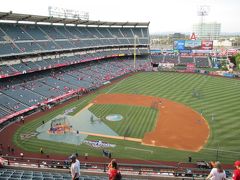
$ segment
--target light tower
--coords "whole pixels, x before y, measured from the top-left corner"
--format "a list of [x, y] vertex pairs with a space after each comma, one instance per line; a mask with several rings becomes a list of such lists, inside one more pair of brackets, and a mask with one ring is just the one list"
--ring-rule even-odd
[[200, 16], [200, 36], [203, 36], [203, 29], [206, 15], [207, 17], [208, 15], [210, 10], [210, 6], [206, 5], [201, 5], [200, 7], [199, 5], [198, 12], [198, 16]]
[[136, 68], [136, 54], [137, 42], [138, 36], [136, 35], [134, 35], [134, 71]]

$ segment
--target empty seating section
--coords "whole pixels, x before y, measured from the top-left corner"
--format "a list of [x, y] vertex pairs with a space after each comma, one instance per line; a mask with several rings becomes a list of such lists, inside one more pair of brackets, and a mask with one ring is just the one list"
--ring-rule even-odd
[[15, 64], [11, 65], [13, 68], [20, 72], [23, 72], [31, 69], [23, 63], [18, 63], [20, 64]]
[[[11, 79], [2, 79], [0, 83], [0, 118], [13, 113], [41, 103], [66, 93], [82, 89], [86, 89], [90, 90], [102, 86], [107, 81], [130, 72], [134, 70], [133, 60], [122, 57], [115, 60], [115, 58], [108, 60], [91, 61], [86, 63], [82, 63], [71, 66], [62, 67], [51, 71], [41, 71], [37, 73], [34, 73], [30, 76], [16, 76]], [[36, 68], [43, 68], [52, 64], [52, 65], [58, 61], [64, 62], [65, 61], [71, 61], [82, 58], [78, 55], [73, 57], [62, 57], [56, 60], [49, 59], [33, 62], [28, 62], [12, 65], [12, 68], [20, 71], [24, 71], [33, 67]], [[150, 70], [151, 64], [149, 60], [143, 60], [141, 59], [136, 61], [136, 69], [141, 70]], [[119, 50], [116, 50], [112, 53], [119, 53]], [[6, 66], [10, 70], [12, 69], [8, 66]], [[90, 56], [89, 54], [85, 56]]]
[[22, 53], [45, 52], [51, 50], [62, 50], [76, 48], [87, 48], [103, 46], [113, 46], [134, 44], [134, 38], [135, 34], [138, 37], [137, 44], [148, 45], [148, 37], [149, 37], [147, 28], [142, 28], [134, 27], [136, 28], [124, 27], [119, 28], [117, 27], [90, 27], [68, 26], [39, 25], [25, 24], [0, 23], [0, 56], [7, 55]]
[[[85, 82], [82, 78], [82, 81], [80, 77], [79, 79], [75, 73], [70, 74], [67, 74], [67, 73], [63, 75], [59, 75], [58, 73], [58, 77], [60, 77], [62, 81], [63, 81], [72, 85], [77, 85], [77, 87], [81, 87], [86, 89], [91, 87], [90, 82], [86, 81]], [[75, 77], [74, 75], [75, 74]]]
[[69, 33], [71, 32], [64, 27], [66, 26], [55, 26], [55, 28], [57, 32], [61, 32], [62, 35], [68, 39], [74, 39], [77, 37], [73, 37], [75, 36], [71, 33]]
[[[8, 96], [4, 94], [0, 94], [0, 104], [1, 108], [3, 108], [6, 110], [3, 110], [9, 114], [22, 110], [28, 108], [26, 107], [28, 106], [24, 105], [18, 101], [13, 99], [13, 98]], [[0, 110], [1, 113], [3, 111], [1, 110]]]
[[38, 94], [43, 96], [47, 98], [46, 99], [55, 97], [63, 94], [64, 93], [60, 91], [60, 90], [53, 87], [45, 84], [43, 79], [43, 82], [39, 81], [33, 81], [26, 84], [26, 87], [30, 89], [32, 91], [38, 93]]
[[17, 72], [18, 71], [13, 68], [13, 67], [6, 65], [1, 65], [0, 68], [0, 75], [8, 74], [12, 74]]
[[121, 31], [125, 38], [126, 37], [134, 37], [134, 36], [131, 29], [129, 28], [123, 28], [119, 30], [121, 30]]
[[91, 31], [87, 30], [89, 29], [84, 27], [80, 27], [75, 29], [80, 33], [80, 37], [79, 35], [80, 38], [85, 38], [89, 39], [90, 38], [94, 38], [95, 36], [89, 32]]
[[138, 28], [139, 29], [132, 29], [134, 35], [138, 36], [139, 38], [143, 37], [142, 29]]
[[42, 179], [51, 180], [65, 180], [71, 179], [71, 175], [68, 173], [63, 173], [49, 172], [31, 171], [27, 170], [23, 170], [5, 169], [0, 169], [0, 180], [44, 180]]
[[63, 40], [65, 41], [54, 41], [63, 49], [76, 48], [76, 47], [75, 44], [74, 46], [72, 42], [71, 44], [68, 40]]
[[[120, 57], [116, 62], [114, 58], [109, 60], [101, 60], [92, 62], [82, 63], [83, 62], [118, 56], [128, 55], [132, 55], [133, 51], [132, 47], [117, 47], [124, 45], [134, 45], [134, 35], [138, 37], [135, 43], [142, 45], [141, 49], [137, 49], [137, 54], [148, 54], [149, 39], [148, 28], [130, 27], [107, 27], [67, 26], [28, 24], [0, 23], [0, 57], [5, 59], [0, 67], [0, 77], [5, 79], [0, 81], [0, 118], [41, 103], [58, 96], [63, 95], [69, 92], [74, 92], [82, 88], [90, 90], [102, 86], [104, 82], [125, 74], [135, 70], [132, 62], [126, 58]], [[36, 57], [36, 54], [60, 51], [65, 50], [74, 50], [77, 49], [87, 51], [80, 55], [47, 58]], [[6, 56], [14, 56], [19, 54], [23, 55], [35, 54], [33, 59], [24, 59], [17, 58], [17, 62], [12, 63], [10, 59], [11, 64], [7, 62]], [[151, 66], [148, 60], [139, 60], [136, 65], [136, 69], [141, 70], [149, 70]], [[30, 76], [16, 76], [19, 74], [23, 74], [33, 72]], [[41, 70], [53, 68], [64, 66], [53, 70], [41, 71]], [[112, 48], [104, 50], [100, 47]], [[92, 50], [86, 50], [84, 49], [95, 48]], [[14, 76], [10, 78], [4, 78], [8, 76]], [[76, 65], [68, 66], [72, 64]]]
[[24, 85], [20, 86], [21, 85], [18, 85], [13, 88], [4, 90], [4, 94], [5, 94], [17, 100], [23, 104], [27, 105], [28, 106], [36, 105], [38, 102], [42, 102], [44, 98], [44, 97], [31, 91], [24, 87]]
[[151, 58], [154, 63], [164, 63], [164, 55], [151, 55]]
[[24, 43], [16, 43], [16, 44], [22, 52], [34, 52], [38, 51], [38, 52], [44, 49], [37, 43], [35, 42], [26, 42]]
[[41, 68], [48, 67], [50, 64], [45, 61], [47, 60], [40, 60], [42, 61], [37, 61], [33, 63], [35, 64], [41, 67]]
[[4, 36], [5, 38], [5, 35], [1, 30], [0, 28], [0, 41], [5, 41]]
[[43, 25], [38, 27], [40, 28], [39, 29], [43, 31], [46, 35], [47, 36], [53, 39], [66, 39], [66, 37], [65, 37], [57, 31], [54, 27], [55, 26], [51, 26]]
[[60, 48], [61, 47], [56, 46], [58, 45], [56, 44], [52, 41], [42, 41], [37, 43], [46, 51], [52, 50], [56, 50]]
[[[5, 169], [0, 169], [0, 180], [71, 180], [71, 174], [66, 172], [54, 172], [50, 170], [48, 171], [38, 171], [17, 169], [7, 169], [3, 168]], [[79, 179], [82, 180], [108, 180], [108, 176], [106, 173], [98, 176], [96, 175], [81, 175]], [[122, 179], [125, 180], [136, 180], [138, 179], [132, 178], [123, 177]]]
[[170, 63], [179, 64], [178, 57], [179, 59], [179, 56], [171, 55], [165, 55], [164, 58], [164, 62], [167, 63], [167, 62]]
[[74, 39], [86, 38], [88, 37], [83, 34], [85, 33], [83, 33], [79, 31], [78, 31], [76, 27], [74, 27], [68, 26], [70, 27], [65, 27], [66, 30], [74, 36]]
[[182, 57], [175, 55], [162, 55], [160, 54], [154, 55], [155, 54], [151, 55], [151, 58], [153, 62], [157, 63], [161, 62], [162, 63], [174, 63], [176, 65], [187, 65], [189, 63], [193, 63], [197, 66], [195, 67], [210, 67], [210, 63], [208, 57]]
[[49, 77], [45, 78], [45, 82], [43, 82], [47, 85], [51, 86], [55, 90], [57, 89], [63, 92], [67, 92], [71, 90], [76, 90], [77, 88], [77, 86], [73, 85], [70, 84], [63, 81], [61, 81], [65, 78], [63, 77], [61, 78], [57, 75], [51, 75], [54, 77]]
[[20, 53], [19, 49], [17, 48], [16, 47], [14, 44], [10, 43], [0, 43], [0, 55], [7, 55]]
[[109, 28], [109, 32], [113, 35], [113, 37], [123, 38], [124, 36], [121, 32], [119, 28]]
[[27, 32], [33, 39], [38, 40], [46, 40], [48, 39], [46, 35], [47, 34], [45, 34], [40, 30], [38, 25], [25, 25], [27, 26], [22, 26], [22, 29], [26, 31], [24, 32]]
[[121, 43], [120, 44], [128, 45], [130, 42], [129, 43], [128, 39], [119, 39], [117, 40]]
[[143, 44], [147, 45], [149, 43], [148, 40], [149, 39], [144, 39], [142, 38], [137, 40], [139, 40], [139, 43], [137, 44]]
[[9, 36], [10, 36], [12, 40], [32, 40], [32, 38], [22, 29], [20, 25], [14, 24], [0, 24], [0, 28]]
[[31, 61], [26, 62], [22, 63], [26, 65], [26, 66], [30, 68], [29, 71], [35, 71], [40, 69], [40, 66], [35, 63]]
[[187, 65], [189, 63], [194, 63], [194, 58], [192, 57], [180, 57], [180, 64]]
[[89, 30], [87, 31], [89, 32], [96, 38], [104, 38], [99, 32], [98, 30], [97, 32], [97, 29], [93, 27], [90, 27], [85, 29]]
[[[133, 50], [113, 50], [111, 51], [98, 51], [94, 53], [89, 53], [81, 55], [71, 56], [67, 57], [63, 57], [52, 59], [47, 59], [35, 61], [29, 61], [17, 64], [9, 65], [1, 65], [0, 68], [0, 75], [14, 75], [18, 73], [24, 73], [31, 72], [48, 68], [56, 67], [60, 64], [67, 64], [78, 63], [83, 60], [99, 58], [103, 58], [109, 56], [121, 54], [125, 54], [130, 55], [134, 53]], [[142, 49], [136, 50], [137, 54], [148, 54], [149, 50], [145, 48], [146, 49]]]
[[142, 34], [143, 32], [144, 37], [148, 37], [148, 29], [146, 28], [141, 28], [142, 30]]
[[208, 57], [195, 57], [196, 65], [198, 67], [210, 67], [210, 63]]
[[96, 28], [96, 30], [100, 33], [103, 38], [113, 38], [113, 36], [108, 29], [109, 28]]

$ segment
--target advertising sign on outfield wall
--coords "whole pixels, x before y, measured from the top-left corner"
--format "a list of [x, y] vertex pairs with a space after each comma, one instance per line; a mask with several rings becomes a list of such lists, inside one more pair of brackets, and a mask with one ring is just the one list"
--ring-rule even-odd
[[207, 40], [202, 40], [204, 41], [198, 40], [176, 40], [178, 41], [174, 41], [173, 48], [174, 50], [178, 50], [180, 52], [189, 51], [191, 52], [193, 50], [212, 50], [213, 48], [213, 41]]
[[213, 48], [213, 41], [205, 40], [202, 41], [202, 45], [201, 49], [204, 50], [212, 50]]
[[176, 40], [178, 41], [174, 41], [174, 48], [172, 49], [179, 50], [184, 50], [185, 48], [185, 40]]
[[202, 45], [202, 44], [200, 40], [186, 40], [185, 43], [185, 49], [190, 50], [192, 50], [201, 49]]

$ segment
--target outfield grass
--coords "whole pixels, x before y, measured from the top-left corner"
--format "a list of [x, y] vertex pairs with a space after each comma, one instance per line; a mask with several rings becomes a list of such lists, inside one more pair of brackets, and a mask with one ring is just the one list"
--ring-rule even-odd
[[[195, 110], [202, 113], [210, 125], [211, 133], [208, 142], [200, 152], [195, 153], [164, 148], [148, 147], [135, 142], [128, 142], [128, 141], [99, 138], [89, 136], [88, 139], [97, 139], [106, 141], [117, 145], [117, 148], [111, 149], [113, 153], [114, 157], [153, 160], [158, 160], [179, 161], [186, 160], [189, 155], [193, 156], [193, 160], [220, 160], [227, 163], [231, 163], [235, 160], [240, 158], [239, 148], [240, 146], [240, 118], [240, 97], [238, 93], [240, 89], [240, 81], [235, 79], [220, 78], [195, 74], [186, 74], [162, 72], [140, 73], [123, 80], [118, 83], [98, 91], [94, 94], [85, 97], [80, 100], [69, 105], [26, 124], [18, 129], [14, 136], [14, 143], [18, 146], [28, 151], [39, 152], [39, 148], [43, 146], [49, 154], [56, 153], [64, 154], [68, 155], [77, 150], [81, 154], [87, 152], [91, 155], [97, 156], [101, 156], [101, 150], [95, 149], [91, 149], [85, 145], [75, 146], [67, 144], [45, 141], [32, 138], [24, 142], [20, 138], [20, 133], [35, 131], [36, 128], [41, 125], [42, 120], [46, 121], [61, 113], [66, 109], [73, 107], [77, 107], [77, 111], [73, 112], [73, 114], [88, 104], [97, 94], [104, 93], [126, 93], [131, 94], [135, 93], [166, 98], [174, 101], [179, 102], [191, 107]], [[102, 107], [93, 106], [97, 113], [100, 113]], [[114, 108], [105, 108], [109, 113], [114, 112]], [[147, 120], [151, 118], [150, 114], [145, 116]], [[197, 92], [198, 96], [193, 96], [193, 92]], [[136, 148], [141, 150], [134, 150], [131, 148]], [[150, 151], [142, 151], [141, 148]], [[219, 149], [218, 154], [216, 149]]]

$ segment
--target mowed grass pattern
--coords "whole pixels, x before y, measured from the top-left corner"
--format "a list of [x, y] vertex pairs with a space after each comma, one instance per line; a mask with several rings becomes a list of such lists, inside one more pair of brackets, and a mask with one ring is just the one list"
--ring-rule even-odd
[[[240, 88], [240, 81], [235, 79], [230, 79], [194, 74], [166, 73], [167, 72], [160, 73], [156, 73], [141, 73], [129, 78], [123, 82], [122, 82], [120, 86], [116, 86], [111, 93], [130, 93], [138, 92], [139, 94], [155, 96], [169, 99], [174, 101], [179, 102], [191, 107], [203, 115], [208, 122], [211, 128], [211, 136], [206, 147], [217, 148], [219, 145], [222, 150], [239, 151], [240, 143], [239, 134], [240, 136], [240, 96], [239, 92]], [[199, 93], [198, 97], [192, 95], [195, 92]]]
[[[144, 146], [138, 143], [111, 139], [101, 138], [89, 136], [88, 139], [101, 140], [116, 144], [118, 148], [110, 149], [115, 157], [124, 158], [155, 160], [182, 161], [186, 160], [189, 155], [193, 156], [193, 160], [219, 160], [223, 162], [231, 163], [240, 158], [240, 137], [239, 139], [240, 131], [240, 97], [239, 93], [240, 87], [240, 81], [235, 79], [231, 79], [207, 76], [206, 75], [158, 72], [148, 72], [144, 73], [140, 73], [123, 80], [104, 89], [99, 90], [94, 94], [84, 97], [78, 101], [26, 124], [18, 129], [14, 136], [14, 141], [16, 145], [28, 151], [39, 152], [39, 147], [44, 147], [47, 153], [52, 154], [56, 153], [65, 154], [70, 154], [77, 151], [81, 154], [87, 152], [91, 155], [98, 156], [102, 156], [101, 149], [92, 149], [85, 145], [75, 146], [68, 144], [45, 141], [34, 138], [24, 141], [19, 138], [21, 133], [34, 131], [37, 127], [41, 125], [42, 120], [46, 121], [61, 113], [66, 109], [77, 106], [79, 110], [88, 104], [93, 98], [102, 93], [116, 93], [139, 94], [148, 95], [166, 98], [175, 101], [179, 102], [191, 107], [203, 115], [210, 125], [211, 133], [208, 142], [201, 151], [195, 153], [164, 148], [152, 147]], [[152, 153], [139, 150], [139, 151], [128, 149], [126, 153], [128, 147], [150, 150]], [[200, 95], [197, 97], [193, 97], [193, 92], [196, 92]], [[147, 120], [151, 118], [150, 114], [143, 117]], [[132, 110], [131, 114], [136, 113]], [[97, 109], [101, 107], [92, 107]], [[110, 110], [108, 113], [111, 114]]]
[[[156, 116], [158, 112], [156, 109], [146, 107], [138, 106], [134, 106], [107, 104], [98, 104], [91, 106], [89, 110], [92, 112], [119, 135], [122, 136], [138, 138], [143, 138], [145, 133], [146, 132], [150, 132], [155, 127], [156, 121]], [[123, 119], [120, 121], [114, 121], [116, 122], [106, 120], [106, 116], [112, 114], [119, 114], [123, 116]]]

